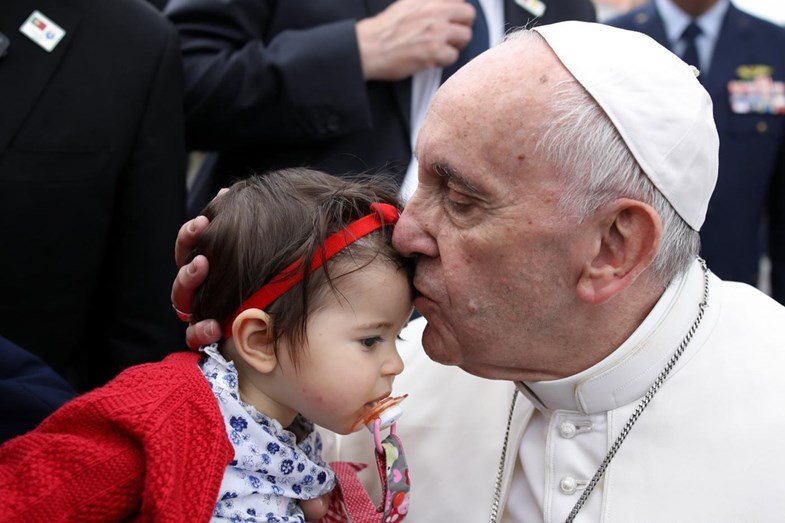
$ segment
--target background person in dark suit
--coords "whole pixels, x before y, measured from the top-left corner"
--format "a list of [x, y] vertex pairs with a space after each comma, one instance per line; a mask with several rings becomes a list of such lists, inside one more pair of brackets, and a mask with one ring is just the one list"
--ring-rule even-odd
[[[506, 28], [549, 23], [567, 19], [594, 20], [594, 10], [590, 0], [493, 0], [476, 2], [459, 0], [328, 0], [317, 2], [306, 0], [170, 0], [165, 11], [181, 34], [186, 83], [186, 129], [189, 148], [220, 152], [209, 159], [203, 172], [214, 172], [214, 178], [197, 178], [189, 206], [189, 215], [198, 212], [220, 187], [228, 186], [233, 177], [304, 164], [335, 175], [362, 172], [389, 171], [401, 183], [412, 156], [412, 136], [418, 125], [412, 118], [412, 75], [453, 63], [474, 35], [471, 23], [484, 18], [489, 26], [483, 29], [486, 40], [499, 41]], [[431, 93], [426, 93], [422, 113]]]
[[142, 0], [41, 0], [33, 4], [23, 0], [0, 1], [0, 31], [11, 40], [7, 55], [0, 60], [0, 161], [0, 333], [41, 358], [81, 391], [100, 385], [131, 364], [158, 359], [183, 345], [183, 329], [172, 311], [168, 295], [175, 268], [171, 260], [171, 244], [184, 217], [185, 185], [185, 156], [182, 109], [182, 76], [177, 34], [159, 12]]
[[51, 413], [75, 396], [75, 392], [63, 378], [35, 356], [0, 335], [0, 360], [3, 364], [0, 368], [0, 395], [3, 399], [0, 409], [0, 443], [32, 430]]
[[785, 29], [741, 11], [727, 0], [653, 0], [646, 5], [607, 22], [612, 25], [645, 33], [681, 56], [687, 51], [687, 43], [681, 34], [693, 19], [701, 29], [696, 37], [697, 65], [701, 72], [699, 78], [711, 96], [714, 106], [714, 115], [720, 138], [720, 161], [718, 182], [710, 203], [705, 224], [701, 231], [702, 253], [714, 272], [723, 278], [757, 285], [760, 257], [767, 252], [771, 261], [771, 282], [766, 282], [774, 298], [785, 304]]

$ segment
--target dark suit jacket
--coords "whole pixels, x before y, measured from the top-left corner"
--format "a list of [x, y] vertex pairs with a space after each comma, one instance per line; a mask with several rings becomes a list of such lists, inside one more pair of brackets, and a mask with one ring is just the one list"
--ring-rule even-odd
[[[234, 177], [283, 167], [305, 165], [336, 175], [387, 170], [402, 180], [411, 157], [409, 122], [410, 118], [411, 79], [397, 82], [364, 82], [354, 26], [357, 20], [377, 14], [393, 3], [389, 0], [170, 0], [165, 11], [181, 34], [186, 82], [186, 119], [188, 144], [191, 149], [222, 151], [215, 168], [218, 175], [197, 208]], [[595, 20], [594, 8], [589, 0], [546, 0], [547, 8], [540, 20], [511, 0], [505, 0], [506, 25], [510, 28], [570, 19]]]
[[[759, 261], [763, 250], [767, 248], [772, 262], [772, 293], [778, 301], [785, 304], [785, 114], [736, 114], [731, 111], [727, 86], [729, 81], [740, 79], [737, 70], [742, 65], [759, 64], [772, 66], [774, 81], [785, 81], [785, 29], [742, 12], [731, 4], [724, 19], [709, 70], [700, 77], [714, 103], [714, 115], [720, 138], [720, 165], [717, 186], [710, 202], [706, 221], [701, 231], [702, 253], [712, 270], [724, 279], [757, 284]], [[650, 3], [621, 17], [608, 21], [610, 25], [646, 33], [663, 45], [669, 47], [663, 24], [654, 4]]]
[[[0, 29], [11, 41], [8, 55], [0, 60], [0, 316], [0, 333], [37, 355], [81, 389], [102, 384], [127, 365], [156, 359], [184, 345], [184, 331], [171, 310], [169, 295], [176, 271], [172, 250], [177, 231], [184, 220], [185, 184], [185, 153], [182, 110], [182, 75], [177, 34], [159, 12], [141, 0], [39, 0], [33, 4], [24, 0], [0, 1]], [[18, 30], [35, 8], [66, 30], [65, 38], [48, 53]]]
[[0, 405], [0, 443], [31, 430], [63, 404], [75, 396], [75, 392], [67, 382], [38, 358], [2, 337], [0, 337], [0, 397], [2, 401]]

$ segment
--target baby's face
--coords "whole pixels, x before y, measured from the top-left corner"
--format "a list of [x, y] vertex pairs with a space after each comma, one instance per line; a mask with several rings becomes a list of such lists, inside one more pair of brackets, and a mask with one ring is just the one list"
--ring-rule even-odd
[[[325, 304], [310, 314], [307, 329], [308, 346], [303, 348], [297, 373], [287, 358], [288, 350], [283, 346], [279, 349], [280, 369], [285, 379], [277, 381], [288, 390], [278, 392], [278, 399], [317, 424], [338, 433], [350, 433], [356, 421], [376, 402], [390, 395], [394, 378], [403, 371], [403, 363], [396, 349], [396, 339], [408, 320], [412, 310], [411, 288], [405, 270], [396, 268], [389, 262], [378, 259], [365, 267], [340, 277], [335, 282], [337, 293], [328, 293]], [[345, 266], [339, 273], [348, 273]]]

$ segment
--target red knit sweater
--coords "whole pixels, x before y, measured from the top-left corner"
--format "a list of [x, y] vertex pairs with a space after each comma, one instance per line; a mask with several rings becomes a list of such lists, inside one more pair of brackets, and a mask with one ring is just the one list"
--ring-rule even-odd
[[234, 451], [226, 435], [225, 424], [214, 396], [198, 365], [199, 353], [174, 353], [159, 363], [141, 365], [126, 370], [106, 386], [76, 398], [51, 415], [35, 430], [8, 442], [0, 448], [0, 521], [158, 521], [162, 522], [209, 521], [226, 467], [233, 457]]

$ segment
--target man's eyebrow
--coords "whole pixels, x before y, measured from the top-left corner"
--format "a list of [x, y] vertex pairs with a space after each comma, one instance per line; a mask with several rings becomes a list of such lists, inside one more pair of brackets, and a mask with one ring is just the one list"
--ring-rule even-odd
[[479, 196], [481, 192], [463, 176], [461, 174], [458, 170], [447, 164], [443, 163], [434, 163], [432, 166], [435, 172], [439, 175], [448, 178], [448, 181], [459, 185], [466, 191]]

